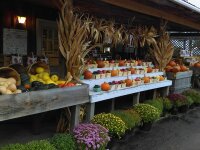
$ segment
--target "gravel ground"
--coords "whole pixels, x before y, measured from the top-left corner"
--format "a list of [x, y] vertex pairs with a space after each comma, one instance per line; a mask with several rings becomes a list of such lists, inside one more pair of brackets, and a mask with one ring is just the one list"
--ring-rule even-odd
[[118, 142], [112, 147], [112, 150], [200, 150], [200, 108], [197, 108], [193, 110], [190, 110], [187, 114], [181, 115], [178, 117], [173, 117], [165, 119], [155, 124], [150, 132], [143, 132], [139, 131], [125, 139], [124, 141]]

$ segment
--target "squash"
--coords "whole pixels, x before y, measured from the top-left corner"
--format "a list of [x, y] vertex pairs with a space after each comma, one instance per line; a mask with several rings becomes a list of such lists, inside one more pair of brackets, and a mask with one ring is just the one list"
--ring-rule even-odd
[[8, 80], [5, 78], [0, 77], [0, 82], [4, 82]]
[[15, 92], [17, 89], [16, 85], [15, 84], [11, 84], [9, 85], [8, 85], [7, 89], [11, 91], [11, 92]]
[[18, 89], [13, 93], [18, 94], [22, 93], [22, 90]]
[[16, 85], [16, 79], [14, 78], [8, 78], [7, 81], [8, 82], [12, 83]]
[[6, 92], [6, 94], [13, 94], [12, 91], [11, 91], [7, 89]]
[[105, 83], [101, 84], [101, 90], [104, 91], [109, 91], [110, 89], [110, 85], [108, 83], [104, 82]]
[[0, 94], [6, 94], [6, 90], [7, 91], [6, 87], [2, 86], [0, 86]]

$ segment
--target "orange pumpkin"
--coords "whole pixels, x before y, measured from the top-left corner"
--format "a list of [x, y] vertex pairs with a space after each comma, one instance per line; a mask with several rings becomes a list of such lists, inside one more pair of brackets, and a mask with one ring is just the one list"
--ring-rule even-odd
[[151, 67], [148, 67], [147, 69], [147, 73], [151, 73], [153, 71]]
[[87, 69], [84, 73], [84, 79], [92, 79], [93, 74], [91, 74], [93, 73], [88, 70]]
[[159, 81], [162, 81], [166, 79], [162, 76], [160, 76], [159, 79]]
[[125, 66], [125, 61], [124, 60], [120, 60], [119, 62], [119, 66]]
[[116, 70], [111, 70], [111, 76], [114, 77], [112, 76], [117, 76], [118, 75], [118, 71]]
[[174, 73], [180, 72], [181, 69], [180, 66], [174, 66], [172, 70], [173, 74]]
[[131, 79], [127, 79], [125, 80], [126, 86], [127, 87], [129, 87], [133, 85], [133, 83]]
[[175, 61], [172, 60], [167, 64], [172, 67], [176, 66], [176, 65]]
[[130, 68], [131, 74], [135, 74], [135, 69], [134, 68]]
[[183, 72], [188, 70], [186, 66], [182, 65], [180, 67], [180, 71], [182, 71]]
[[142, 65], [142, 61], [140, 60], [138, 60], [138, 66], [141, 66]]
[[105, 67], [105, 63], [102, 61], [97, 61], [97, 67], [100, 68], [104, 68]]
[[168, 65], [165, 69], [167, 73], [168, 72], [171, 72], [172, 70], [174, 68]]
[[194, 67], [196, 67], [200, 68], [200, 62], [196, 63], [195, 62]]
[[143, 78], [144, 82], [145, 83], [150, 83], [150, 78], [149, 77], [145, 77]]
[[101, 84], [101, 90], [104, 91], [109, 91], [110, 89], [110, 85], [107, 83], [105, 82]]

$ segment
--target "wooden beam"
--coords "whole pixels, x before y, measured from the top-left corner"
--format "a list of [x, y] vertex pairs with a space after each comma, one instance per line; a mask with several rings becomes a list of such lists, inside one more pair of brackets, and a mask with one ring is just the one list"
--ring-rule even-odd
[[185, 18], [181, 16], [178, 16], [174, 14], [171, 13], [173, 12], [164, 11], [154, 8], [151, 7], [134, 1], [132, 0], [100, 0], [102, 1], [116, 6], [128, 9], [134, 11], [144, 14], [160, 18], [165, 19], [172, 22], [186, 26], [199, 30], [200, 30], [200, 24], [196, 23], [189, 18]]

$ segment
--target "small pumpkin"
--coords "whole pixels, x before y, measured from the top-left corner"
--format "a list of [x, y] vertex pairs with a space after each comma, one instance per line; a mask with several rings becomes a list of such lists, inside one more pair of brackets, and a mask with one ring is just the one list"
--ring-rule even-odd
[[135, 74], [135, 69], [134, 68], [130, 68], [131, 74]]
[[92, 73], [91, 71], [87, 70], [84, 72], [84, 79], [92, 79], [93, 74]]
[[196, 67], [200, 68], [200, 62], [198, 62], [194, 64], [194, 67]]
[[124, 60], [120, 60], [119, 62], [119, 66], [125, 66], [125, 61]]
[[164, 81], [166, 79], [162, 76], [160, 76], [159, 79], [159, 81]]
[[172, 60], [167, 64], [172, 67], [176, 66], [176, 62]]
[[150, 78], [149, 77], [145, 77], [143, 78], [144, 82], [145, 83], [150, 83]]
[[104, 61], [99, 61], [101, 60], [97, 61], [97, 67], [100, 68], [104, 68], [105, 66], [105, 65]]
[[172, 70], [173, 74], [174, 73], [180, 72], [181, 69], [180, 66], [174, 66]]
[[133, 85], [133, 83], [131, 79], [127, 79], [125, 80], [126, 86], [127, 87], [129, 87]]
[[105, 82], [101, 84], [101, 90], [104, 91], [109, 91], [110, 89], [110, 85], [107, 83]]
[[154, 70], [150, 67], [147, 68], [147, 73], [150, 73]]
[[182, 65], [180, 67], [180, 71], [182, 71], [183, 72], [188, 70], [186, 66]]
[[172, 67], [168, 65], [165, 69], [166, 72], [171, 72], [173, 68], [174, 67]]
[[118, 71], [116, 70], [111, 70], [111, 76], [113, 77], [118, 75]]

